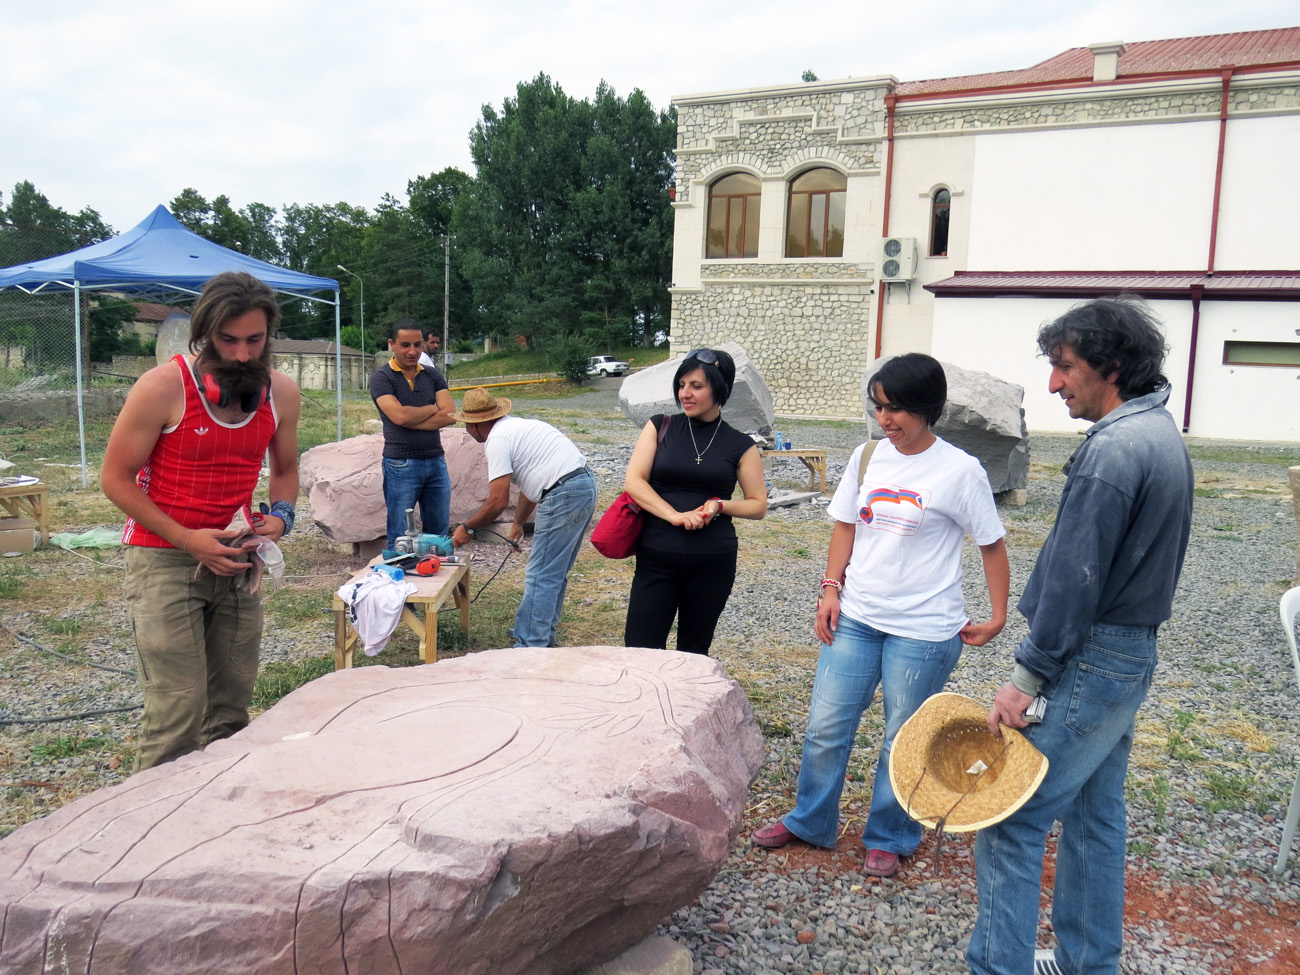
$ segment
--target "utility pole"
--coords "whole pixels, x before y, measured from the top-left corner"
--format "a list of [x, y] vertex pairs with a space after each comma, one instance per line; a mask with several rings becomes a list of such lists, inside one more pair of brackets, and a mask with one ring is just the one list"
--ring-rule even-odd
[[448, 372], [449, 352], [449, 257], [451, 236], [443, 234], [444, 244], [444, 331], [442, 344], [443, 354], [443, 372], [445, 376]]
[[363, 356], [362, 367], [363, 377], [369, 372], [368, 357], [365, 341], [364, 318], [364, 279], [359, 275], [338, 263], [337, 268], [357, 279], [360, 285], [360, 323], [361, 349]]

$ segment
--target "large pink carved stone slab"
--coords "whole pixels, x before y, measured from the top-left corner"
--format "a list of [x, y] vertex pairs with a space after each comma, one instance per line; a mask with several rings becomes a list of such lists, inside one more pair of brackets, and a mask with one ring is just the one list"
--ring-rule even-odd
[[[312, 518], [333, 543], [365, 542], [386, 536], [386, 509], [383, 493], [382, 455], [384, 443], [382, 434], [363, 434], [335, 443], [322, 444], [303, 453], [299, 463], [302, 490], [308, 500]], [[487, 496], [489, 483], [485, 449], [461, 427], [447, 427], [440, 432], [451, 485], [450, 523], [456, 524], [472, 516]], [[511, 483], [508, 507], [498, 516], [498, 522], [513, 520], [519, 490]]]
[[330, 674], [290, 694], [235, 737], [87, 796], [0, 841], [0, 972], [76, 972], [91, 975], [338, 973], [545, 975], [607, 960], [648, 935], [663, 916], [696, 898], [720, 868], [739, 829], [747, 791], [763, 760], [762, 739], [742, 690], [708, 657], [669, 651], [590, 647], [493, 650], [406, 669], [367, 667]]

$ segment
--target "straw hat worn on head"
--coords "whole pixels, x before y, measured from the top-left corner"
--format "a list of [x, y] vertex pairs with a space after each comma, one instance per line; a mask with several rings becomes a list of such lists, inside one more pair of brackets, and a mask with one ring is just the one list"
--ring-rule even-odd
[[461, 412], [452, 414], [454, 421], [462, 423], [474, 423], [487, 422], [504, 416], [511, 411], [512, 401], [506, 397], [495, 398], [485, 387], [473, 387], [464, 395]]
[[889, 764], [890, 781], [897, 799], [907, 814], [927, 827], [953, 832], [975, 831], [1000, 821], [1019, 809], [1034, 794], [1048, 770], [1048, 760], [1017, 730], [1003, 725], [1001, 739], [993, 738], [987, 727], [988, 709], [968, 697], [953, 693], [938, 693], [927, 699], [899, 730], [893, 742]]

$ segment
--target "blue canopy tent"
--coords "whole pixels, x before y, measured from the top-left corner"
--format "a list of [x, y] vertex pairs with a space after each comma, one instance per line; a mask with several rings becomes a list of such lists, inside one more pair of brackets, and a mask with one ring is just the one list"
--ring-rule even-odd
[[[108, 291], [142, 296], [161, 302], [184, 300], [196, 297], [210, 278], [224, 271], [248, 271], [287, 299], [301, 299], [335, 305], [336, 372], [338, 392], [338, 437], [342, 440], [342, 364], [341, 359], [339, 285], [335, 279], [305, 274], [264, 262], [208, 241], [182, 226], [163, 205], [159, 205], [146, 219], [133, 228], [110, 239], [59, 256], [0, 269], [0, 290], [16, 289], [32, 295], [67, 291], [73, 293], [76, 342], [76, 378], [83, 484], [87, 483], [83, 402], [81, 296], [85, 291]], [[319, 292], [333, 292], [332, 298], [318, 297]]]

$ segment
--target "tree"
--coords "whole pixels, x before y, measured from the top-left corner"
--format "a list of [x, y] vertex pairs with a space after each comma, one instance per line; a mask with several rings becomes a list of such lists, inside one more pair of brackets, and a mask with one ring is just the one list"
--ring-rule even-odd
[[574, 100], [544, 74], [517, 86], [515, 97], [504, 100], [500, 112], [486, 105], [471, 135], [471, 152], [478, 174], [457, 198], [451, 223], [479, 312], [502, 333], [526, 336], [529, 346], [543, 348], [568, 338], [580, 338], [589, 347], [611, 346], [652, 335], [666, 308], [671, 249], [671, 214], [667, 193], [671, 181], [675, 118], [655, 111], [639, 90], [624, 101], [602, 82], [594, 101]]
[[817, 75], [810, 69], [806, 69], [801, 76], [803, 82], [815, 82], [819, 80]]
[[14, 185], [9, 207], [0, 206], [0, 221], [13, 225], [0, 230], [0, 266], [31, 262], [71, 251], [113, 237], [114, 231], [102, 219], [97, 211], [87, 207], [73, 215], [54, 205], [29, 181], [22, 181]]

